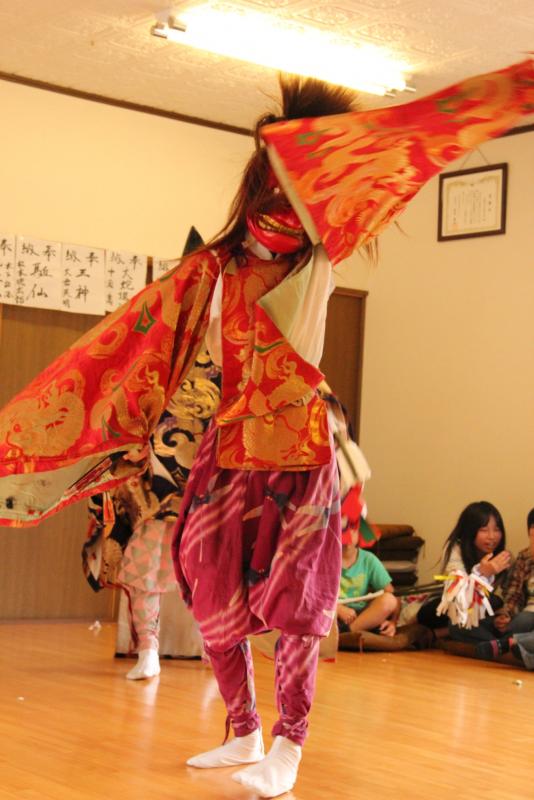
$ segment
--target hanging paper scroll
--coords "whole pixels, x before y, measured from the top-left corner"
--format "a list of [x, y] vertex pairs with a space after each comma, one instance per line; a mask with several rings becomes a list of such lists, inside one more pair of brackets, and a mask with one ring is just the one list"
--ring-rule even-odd
[[105, 282], [105, 311], [113, 311], [137, 293], [146, 285], [147, 257], [127, 251], [117, 250], [106, 250]]
[[26, 236], [16, 236], [14, 279], [14, 294], [13, 303], [19, 305], [51, 309], [61, 309], [61, 243], [56, 241], [42, 240]]
[[15, 268], [15, 235], [0, 232], [0, 303], [14, 303], [14, 290], [15, 284], [14, 280]]
[[[144, 255], [122, 250], [113, 250], [40, 239], [0, 231], [0, 303], [67, 311], [73, 313], [103, 315], [108, 311], [113, 311], [140, 291], [146, 284], [148, 257]], [[178, 262], [177, 258], [164, 264], [161, 275]]]
[[62, 310], [71, 312], [104, 315], [105, 253], [104, 249], [94, 248], [81, 245], [63, 244], [62, 248], [61, 305]]

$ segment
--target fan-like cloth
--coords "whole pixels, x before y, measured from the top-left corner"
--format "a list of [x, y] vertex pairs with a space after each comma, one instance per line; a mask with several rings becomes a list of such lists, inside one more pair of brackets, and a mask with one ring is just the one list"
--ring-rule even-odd
[[[31, 525], [69, 503], [112, 487], [140, 470], [138, 459], [172, 394], [186, 376], [205, 335], [211, 299], [220, 267], [216, 255], [204, 249], [184, 259], [174, 271], [145, 289], [89, 332], [38, 376], [0, 412], [0, 525]], [[282, 123], [262, 129], [274, 167], [290, 199], [301, 216], [313, 243], [323, 242], [332, 263], [337, 263], [377, 235], [395, 218], [427, 180], [465, 152], [512, 127], [522, 115], [534, 112], [534, 62], [530, 59], [506, 69], [464, 81], [436, 94], [398, 107]]]
[[289, 121], [264, 127], [261, 134], [267, 145], [270, 158], [278, 178], [313, 242], [322, 242], [332, 263], [336, 264], [378, 235], [403, 209], [425, 183], [448, 164], [488, 139], [498, 136], [513, 126], [520, 116], [534, 112], [534, 59], [529, 59], [505, 69], [468, 79], [430, 96], [396, 107]]

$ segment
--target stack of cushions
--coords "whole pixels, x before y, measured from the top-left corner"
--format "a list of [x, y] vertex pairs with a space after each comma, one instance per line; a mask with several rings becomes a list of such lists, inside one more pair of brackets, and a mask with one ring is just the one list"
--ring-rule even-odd
[[416, 586], [418, 580], [417, 565], [419, 552], [425, 541], [420, 537], [415, 535], [414, 527], [408, 525], [376, 524], [381, 532], [381, 537], [370, 549], [381, 561], [390, 574], [395, 588]]

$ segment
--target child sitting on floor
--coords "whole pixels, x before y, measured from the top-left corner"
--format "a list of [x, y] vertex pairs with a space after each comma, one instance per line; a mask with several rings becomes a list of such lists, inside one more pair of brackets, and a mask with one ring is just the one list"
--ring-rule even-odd
[[[400, 603], [393, 593], [393, 587], [390, 575], [375, 555], [357, 546], [357, 534], [353, 534], [353, 542], [342, 545], [342, 570], [339, 602], [337, 606], [337, 620], [340, 633], [339, 643], [342, 650], [345, 646], [349, 649], [358, 642], [360, 633], [364, 631], [375, 631], [383, 635], [393, 637], [396, 632], [396, 623], [400, 609]], [[375, 592], [383, 592], [378, 596], [364, 600], [356, 599]]]
[[452, 639], [475, 644], [480, 641], [488, 641], [495, 637], [492, 613], [502, 607], [502, 601], [494, 592], [504, 581], [504, 576], [510, 564], [510, 554], [505, 548], [505, 529], [501, 514], [495, 506], [485, 500], [469, 504], [462, 512], [455, 527], [446, 541], [443, 563], [443, 572], [447, 578], [441, 602], [437, 610], [437, 614], [447, 614], [449, 618], [449, 634]]
[[494, 626], [503, 636], [477, 645], [476, 653], [479, 658], [492, 659], [511, 651], [530, 670], [534, 669], [534, 507], [527, 515], [527, 528], [530, 542], [528, 547], [520, 551], [511, 573], [504, 597], [504, 607], [496, 613]]
[[527, 514], [527, 530], [529, 538], [529, 546], [519, 552], [510, 575], [503, 599], [504, 603], [503, 608], [496, 612], [494, 624], [496, 629], [503, 633], [526, 633], [534, 630], [534, 508]]
[[442, 597], [433, 597], [422, 605], [417, 615], [417, 622], [434, 630], [447, 626], [449, 638], [472, 645], [495, 638], [496, 631], [493, 614], [503, 607], [502, 593], [511, 559], [506, 547], [506, 534], [502, 517], [497, 508], [484, 499], [467, 505], [460, 515], [454, 529], [445, 542], [441, 570], [446, 581]]

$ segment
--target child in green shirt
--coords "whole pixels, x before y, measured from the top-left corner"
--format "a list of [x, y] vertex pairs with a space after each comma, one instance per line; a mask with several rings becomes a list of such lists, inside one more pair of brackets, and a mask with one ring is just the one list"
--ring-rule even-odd
[[[358, 634], [364, 631], [374, 631], [383, 635], [393, 637], [396, 632], [396, 622], [399, 616], [400, 604], [394, 594], [390, 575], [376, 556], [368, 551], [350, 543], [342, 546], [342, 569], [339, 600], [337, 607], [337, 620], [340, 633], [340, 644], [348, 644], [352, 634]], [[380, 591], [384, 592], [377, 597], [350, 602], [350, 598], [356, 598]]]

